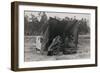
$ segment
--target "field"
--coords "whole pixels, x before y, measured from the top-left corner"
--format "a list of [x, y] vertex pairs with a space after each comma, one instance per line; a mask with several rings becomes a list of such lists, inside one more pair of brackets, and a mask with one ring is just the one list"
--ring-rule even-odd
[[42, 55], [36, 52], [35, 46], [36, 45], [32, 43], [36, 43], [33, 41], [36, 39], [31, 36], [29, 36], [25, 37], [25, 41], [23, 42], [25, 42], [24, 47], [25, 48], [24, 53], [24, 60], [25, 62], [34, 61], [39, 61], [54, 60], [66, 60], [75, 59], [79, 59], [90, 58], [90, 36], [88, 35], [79, 35], [78, 44], [78, 49], [76, 54], [65, 55], [61, 55], [57, 56], [59, 55], [55, 56], [50, 56]]

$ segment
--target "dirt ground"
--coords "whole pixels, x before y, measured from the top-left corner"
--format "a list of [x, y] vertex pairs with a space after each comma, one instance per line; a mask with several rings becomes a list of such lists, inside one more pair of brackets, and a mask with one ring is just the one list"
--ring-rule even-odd
[[27, 37], [28, 42], [25, 41], [24, 48], [25, 48], [24, 55], [24, 60], [25, 62], [34, 61], [41, 61], [54, 60], [66, 60], [75, 59], [79, 59], [90, 58], [90, 36], [88, 35], [79, 35], [78, 45], [78, 49], [76, 54], [64, 55], [50, 56], [42, 55], [38, 53], [37, 54], [35, 48], [34, 50], [34, 45], [32, 44], [34, 39], [30, 38], [32, 39], [28, 39]]

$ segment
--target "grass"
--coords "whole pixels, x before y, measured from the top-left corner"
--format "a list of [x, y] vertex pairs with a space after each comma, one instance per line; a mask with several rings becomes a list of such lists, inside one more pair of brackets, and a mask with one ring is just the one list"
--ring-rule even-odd
[[51, 56], [41, 55], [39, 52], [38, 54], [35, 48], [34, 41], [34, 36], [33, 38], [31, 37], [25, 37], [25, 42], [24, 46], [25, 50], [24, 53], [25, 51], [24, 55], [25, 55], [24, 59], [26, 62], [33, 61], [40, 61], [55, 60], [66, 60], [75, 59], [79, 59], [90, 58], [90, 36], [88, 35], [79, 35], [78, 45], [78, 49], [76, 54], [63, 55], [55, 56]]

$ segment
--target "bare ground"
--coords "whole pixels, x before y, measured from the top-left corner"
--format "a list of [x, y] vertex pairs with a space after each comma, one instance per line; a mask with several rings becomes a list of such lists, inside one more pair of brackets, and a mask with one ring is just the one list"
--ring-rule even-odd
[[36, 53], [36, 50], [34, 48], [34, 44], [32, 44], [34, 39], [30, 38], [32, 39], [28, 39], [28, 37], [26, 42], [25, 40], [25, 44], [24, 47], [25, 45], [24, 49], [25, 47], [24, 55], [24, 61], [28, 62], [31, 61], [40, 61], [53, 60], [66, 60], [75, 59], [79, 59], [90, 58], [90, 39], [89, 35], [80, 35], [79, 38], [78, 43], [79, 41], [78, 46], [78, 50], [76, 54], [64, 55], [54, 56], [50, 56], [42, 55], [38, 53]]

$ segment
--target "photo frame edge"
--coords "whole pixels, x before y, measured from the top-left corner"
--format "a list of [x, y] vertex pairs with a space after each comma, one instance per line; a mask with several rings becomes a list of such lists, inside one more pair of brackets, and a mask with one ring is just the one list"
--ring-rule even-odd
[[[58, 4], [45, 3], [41, 3], [27, 2], [20, 2], [18, 1], [16, 2], [17, 1], [11, 3], [11, 70], [16, 71], [21, 71], [36, 70], [41, 70], [54, 69], [69, 68], [75, 68], [84, 67], [88, 67], [97, 66], [97, 6], [89, 6], [75, 5], [60, 4]], [[48, 5], [49, 4], [49, 6], [54, 6], [57, 5], [56, 7], [68, 7], [66, 6], [73, 8], [73, 7], [77, 8], [78, 6], [78, 8], [89, 9], [95, 9], [96, 13], [95, 14], [95, 21], [96, 21], [95, 25], [96, 29], [95, 27], [96, 34], [94, 35], [96, 36], [95, 40], [96, 38], [95, 43], [95, 64], [89, 64], [83, 65], [79, 65], [65, 66], [59, 66], [45, 67], [30, 68], [18, 68], [18, 64], [19, 66], [18, 62], [18, 25], [19, 27], [18, 20], [18, 6], [21, 5], [28, 5], [26, 4], [30, 5], [34, 4], [38, 6], [38, 5], [43, 6], [48, 6]], [[15, 28], [16, 26], [17, 28]], [[17, 33], [15, 33], [16, 31]]]

